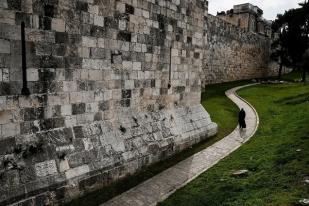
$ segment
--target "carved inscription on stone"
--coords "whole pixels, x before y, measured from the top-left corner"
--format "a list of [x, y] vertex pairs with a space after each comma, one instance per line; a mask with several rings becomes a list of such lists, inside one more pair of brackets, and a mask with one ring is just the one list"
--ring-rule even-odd
[[36, 174], [38, 177], [42, 177], [55, 174], [56, 172], [57, 174], [57, 169], [55, 160], [51, 160], [43, 162], [42, 162], [35, 164], [35, 168]]

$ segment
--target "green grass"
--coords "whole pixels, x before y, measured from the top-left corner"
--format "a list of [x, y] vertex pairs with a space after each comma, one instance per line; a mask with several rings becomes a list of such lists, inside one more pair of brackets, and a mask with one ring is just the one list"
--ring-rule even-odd
[[[281, 80], [291, 82], [301, 82], [302, 78], [302, 72], [300, 71], [293, 71], [287, 74], [282, 75], [282, 76]], [[273, 80], [277, 80], [278, 78], [278, 76], [274, 76], [267, 79]], [[309, 74], [307, 73], [306, 77], [307, 76], [308, 79]]]
[[202, 96], [202, 104], [210, 114], [213, 121], [219, 125], [219, 131], [217, 135], [186, 150], [164, 161], [155, 164], [142, 170], [135, 175], [126, 178], [94, 192], [88, 194], [67, 204], [67, 206], [96, 206], [118, 195], [127, 190], [148, 179], [174, 165], [181, 161], [206, 148], [224, 137], [228, 134], [233, 131], [237, 124], [237, 119], [238, 107], [225, 97], [224, 92], [231, 88], [248, 83], [248, 81], [240, 81], [238, 82], [234, 82], [208, 86]]
[[237, 82], [232, 82], [220, 84], [209, 85], [206, 89], [204, 93], [202, 93], [202, 104], [209, 113], [213, 121], [218, 124], [218, 132], [217, 136], [213, 139], [218, 140], [232, 132], [235, 128], [237, 124], [237, 117], [239, 109], [234, 103], [225, 96], [225, 91], [231, 88], [250, 83], [249, 81], [235, 81]]
[[[309, 186], [304, 184], [303, 180], [309, 175], [309, 85], [289, 83], [291, 84], [271, 85], [260, 85], [240, 90], [239, 94], [250, 102], [258, 111], [260, 118], [260, 126], [255, 136], [246, 144], [203, 174], [175, 193], [165, 201], [159, 204], [161, 206], [266, 206], [288, 206], [297, 205], [298, 200], [302, 198], [309, 198]], [[247, 177], [237, 178], [231, 176], [232, 171], [240, 169], [249, 169], [249, 174]]]
[[299, 71], [292, 71], [291, 73], [284, 75], [283, 74], [282, 80], [286, 81], [299, 82], [302, 80], [302, 73]]

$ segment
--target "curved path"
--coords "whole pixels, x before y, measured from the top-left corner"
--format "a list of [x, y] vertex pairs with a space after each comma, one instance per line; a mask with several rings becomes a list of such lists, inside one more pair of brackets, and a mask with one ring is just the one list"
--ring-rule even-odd
[[245, 87], [254, 85], [256, 84], [251, 84], [231, 89], [226, 92], [226, 96], [232, 100], [239, 108], [243, 108], [246, 112], [246, 117], [247, 129], [240, 132], [238, 127], [229, 135], [207, 148], [157, 175], [116, 197], [101, 205], [102, 206], [150, 206], [155, 205], [159, 202], [164, 200], [178, 189], [184, 186], [198, 176], [219, 162], [219, 161], [227, 156], [237, 149], [245, 142], [249, 140], [255, 133], [259, 124], [259, 119], [256, 110], [245, 100], [240, 97], [236, 94], [237, 90]]

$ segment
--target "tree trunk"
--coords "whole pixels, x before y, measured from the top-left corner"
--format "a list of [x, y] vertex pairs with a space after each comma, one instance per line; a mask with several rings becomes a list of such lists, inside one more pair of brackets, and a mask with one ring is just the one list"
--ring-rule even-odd
[[282, 72], [283, 67], [283, 63], [281, 61], [280, 64], [278, 76], [278, 79], [281, 80]]
[[304, 65], [302, 73], [302, 82], [304, 82], [305, 84], [306, 80], [306, 68]]

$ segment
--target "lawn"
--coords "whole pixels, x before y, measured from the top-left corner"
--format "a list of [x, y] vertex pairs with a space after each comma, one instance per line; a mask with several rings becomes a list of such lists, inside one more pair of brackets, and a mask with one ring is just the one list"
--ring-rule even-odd
[[[260, 85], [244, 89], [238, 92], [240, 96], [244, 97], [256, 108], [260, 118], [260, 126], [255, 136], [248, 142], [239, 149], [181, 189], [175, 193], [165, 201], [158, 205], [163, 206], [270, 206], [287, 206], [298, 205], [298, 201], [303, 198], [309, 198], [309, 185], [303, 181], [309, 178], [309, 85], [290, 83], [289, 84], [271, 85]], [[240, 169], [245, 169], [249, 170], [248, 176], [240, 178], [231, 177], [232, 172]], [[213, 118], [218, 121], [218, 115]], [[218, 105], [219, 111], [222, 105]], [[226, 124], [221, 122], [222, 126]]]
[[233, 131], [237, 124], [237, 118], [238, 108], [225, 96], [224, 92], [231, 88], [248, 83], [248, 81], [241, 81], [237, 82], [234, 82], [208, 86], [202, 96], [202, 104], [210, 114], [213, 121], [219, 125], [219, 131], [217, 135], [186, 150], [164, 161], [155, 164], [146, 168], [135, 175], [128, 177], [109, 186], [88, 194], [81, 198], [74, 200], [66, 205], [75, 206], [96, 206], [112, 198], [161, 172], [194, 154], [206, 148], [224, 137], [228, 134]]
[[[287, 74], [284, 74], [281, 79], [281, 80], [285, 81], [294, 82], [300, 82], [302, 79], [302, 75], [301, 71], [293, 71]], [[279, 77], [275, 76], [268, 79], [275, 80]]]
[[239, 110], [237, 106], [229, 99], [225, 95], [225, 91], [232, 88], [250, 83], [249, 81], [235, 81], [237, 82], [232, 82], [219, 84], [209, 85], [202, 94], [202, 104], [209, 113], [213, 121], [217, 123], [219, 128], [218, 127], [218, 132], [217, 136], [213, 138], [214, 142], [229, 134], [234, 130], [237, 125], [237, 118]]
[[299, 82], [302, 80], [302, 73], [299, 71], [293, 71], [287, 75], [283, 75], [282, 78], [282, 80], [286, 81]]

